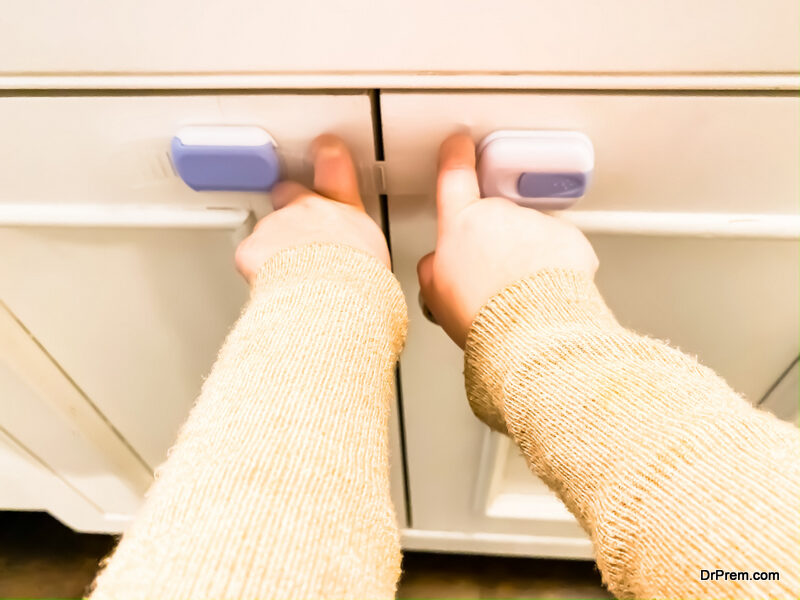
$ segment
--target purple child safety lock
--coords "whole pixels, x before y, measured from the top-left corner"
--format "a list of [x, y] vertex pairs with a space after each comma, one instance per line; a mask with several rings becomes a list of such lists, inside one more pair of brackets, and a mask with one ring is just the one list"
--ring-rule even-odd
[[280, 178], [280, 163], [274, 139], [260, 127], [240, 126], [189, 126], [181, 129], [173, 138], [171, 144], [171, 158], [177, 173], [186, 184], [194, 190], [269, 191]]

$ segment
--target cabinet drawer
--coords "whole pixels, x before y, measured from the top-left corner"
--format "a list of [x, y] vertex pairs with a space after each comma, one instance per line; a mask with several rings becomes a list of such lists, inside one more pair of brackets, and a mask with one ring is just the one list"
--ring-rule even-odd
[[381, 101], [387, 157], [390, 162], [387, 185], [394, 197], [432, 190], [439, 141], [460, 128], [468, 128], [477, 141], [495, 129], [555, 129], [583, 131], [592, 141], [595, 149], [595, 168], [588, 194], [576, 204], [575, 210], [605, 210], [690, 212], [762, 213], [766, 214], [797, 213], [800, 190], [800, 98], [784, 95], [674, 95], [603, 93], [520, 93], [384, 94]]
[[243, 0], [197, 5], [189, 0], [168, 2], [121, 0], [112, 4], [98, 0], [85, 0], [78, 4], [51, 3], [46, 0], [6, 0], [0, 28], [0, 49], [4, 71], [11, 73], [264, 73], [275, 74], [320, 73], [329, 74], [376, 73], [624, 73], [797, 72], [798, 4], [791, 0], [726, 0], [641, 2], [629, 0], [551, 2], [546, 0], [498, 0], [490, 4], [443, 0], [435, 3], [413, 0], [400, 4], [359, 0], [323, 5], [313, 0], [273, 3]]
[[[0, 125], [3, 135], [0, 145], [0, 159], [5, 167], [0, 172], [0, 203], [63, 204], [95, 204], [137, 206], [208, 207], [247, 207], [260, 212], [268, 211], [266, 194], [234, 192], [194, 192], [173, 173], [168, 153], [172, 136], [184, 125], [251, 125], [263, 127], [276, 140], [284, 176], [309, 183], [310, 164], [305, 159], [309, 141], [322, 132], [334, 133], [344, 138], [354, 151], [357, 163], [372, 164], [374, 157], [370, 100], [366, 94], [309, 94], [157, 95], [0, 97]], [[368, 211], [378, 218], [377, 201], [371, 178], [363, 177], [361, 182]]]
[[[309, 164], [304, 158], [312, 137], [326, 131], [341, 135], [353, 151], [358, 165], [373, 165], [374, 147], [370, 100], [367, 94], [339, 94], [205, 95], [170, 96], [0, 97], [0, 161], [0, 214], [6, 207], [48, 207], [65, 220], [40, 227], [0, 227], [0, 299], [85, 398], [86, 403], [105, 418], [109, 428], [147, 468], [153, 469], [163, 460], [191, 406], [227, 332], [246, 300], [247, 288], [233, 267], [233, 250], [242, 232], [226, 227], [224, 219], [213, 228], [177, 222], [169, 226], [149, 227], [146, 220], [132, 228], [114, 214], [147, 214], [154, 207], [195, 215], [221, 208], [265, 214], [269, 203], [265, 193], [193, 192], [172, 171], [167, 154], [172, 136], [184, 124], [244, 124], [261, 126], [275, 138], [288, 176], [309, 182]], [[86, 206], [103, 209], [119, 227], [77, 227], [70, 219], [85, 214]], [[362, 183], [368, 211], [379, 220], [378, 198], [369, 176]], [[400, 515], [403, 505], [400, 457], [394, 454], [393, 475]], [[28, 449], [37, 456], [35, 445], [41, 441], [30, 437]], [[130, 506], [116, 505], [118, 512], [131, 514]], [[124, 471], [104, 474], [125, 479]]]
[[[496, 129], [574, 129], [585, 132], [595, 143], [595, 179], [587, 196], [578, 202], [575, 211], [615, 214], [624, 211], [633, 221], [676, 211], [689, 222], [701, 214], [738, 213], [796, 219], [798, 187], [798, 99], [778, 96], [671, 96], [603, 94], [397, 94], [382, 95], [384, 145], [389, 166], [389, 214], [395, 269], [408, 298], [418, 298], [416, 261], [434, 248], [436, 233], [434, 187], [436, 149], [444, 136], [466, 126], [477, 140]], [[691, 235], [692, 228], [646, 236], [634, 226], [629, 233], [596, 231], [589, 236], [601, 262], [596, 283], [623, 325], [668, 340], [716, 370], [753, 403], [761, 402], [798, 356], [800, 261], [798, 241], [785, 231], [744, 238], [719, 230], [720, 237]], [[504, 536], [515, 540], [520, 552], [545, 555], [591, 556], [589, 542], [559, 502], [526, 471], [517, 449], [490, 433], [473, 416], [464, 397], [463, 355], [440, 328], [427, 320], [416, 302], [411, 301], [409, 339], [401, 363], [409, 490], [414, 528]], [[780, 396], [796, 398], [796, 390]]]

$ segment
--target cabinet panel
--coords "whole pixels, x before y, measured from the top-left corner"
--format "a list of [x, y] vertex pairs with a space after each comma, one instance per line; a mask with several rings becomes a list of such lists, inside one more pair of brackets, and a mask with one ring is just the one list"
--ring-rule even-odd
[[[142, 496], [152, 481], [152, 474], [143, 462], [119, 436], [85, 396], [13, 315], [0, 302], [0, 427], [40, 463], [79, 495], [90, 499], [93, 506], [102, 513], [118, 513], [133, 514], [138, 507]], [[0, 471], [0, 487], [14, 487], [18, 493], [32, 497], [37, 494], [36, 488], [16, 478], [6, 480], [6, 473]], [[46, 503], [51, 499], [41, 497], [37, 502]]]
[[[496, 129], [577, 129], [589, 134], [596, 146], [596, 179], [587, 197], [579, 201], [576, 210], [625, 211], [632, 215], [680, 210], [689, 220], [696, 213], [735, 212], [796, 217], [798, 100], [780, 97], [720, 97], [528, 94], [384, 94], [382, 95], [385, 147], [389, 168], [389, 217], [396, 273], [409, 299], [419, 297], [415, 263], [434, 247], [436, 230], [433, 185], [436, 147], [446, 135], [467, 125], [476, 140]], [[784, 235], [748, 239], [701, 237], [673, 232], [661, 236], [597, 233], [589, 236], [601, 260], [597, 284], [622, 323], [644, 333], [666, 339], [715, 369], [752, 402], [759, 403], [798, 355], [800, 261], [798, 241]], [[592, 551], [583, 533], [549, 492], [527, 472], [515, 447], [491, 435], [473, 416], [464, 397], [463, 355], [438, 326], [425, 319], [418, 303], [411, 301], [409, 338], [401, 363], [410, 496], [414, 528], [534, 537], [563, 543], [541, 545], [543, 555], [590, 556]], [[649, 114], [649, 119], [624, 119], [627, 109]]]
[[115, 519], [113, 515], [108, 518], [91, 502], [79, 494], [0, 428], [0, 472], [2, 476], [2, 484], [0, 488], [0, 506], [6, 510], [45, 510], [57, 516], [64, 523], [78, 530], [105, 532], [118, 532], [125, 522]]
[[239, 278], [231, 265], [234, 246], [230, 233], [157, 230], [41, 229], [0, 229], [0, 246], [4, 255], [13, 257], [0, 268], [0, 297], [93, 403], [152, 469], [160, 463], [193, 402], [230, 325], [235, 321], [247, 296], [246, 286]]
[[[184, 124], [244, 124], [261, 126], [276, 139], [285, 175], [309, 183], [311, 167], [305, 157], [311, 138], [325, 131], [339, 134], [348, 142], [363, 173], [362, 187], [369, 214], [380, 221], [378, 198], [371, 178], [374, 150], [370, 100], [367, 94], [338, 94], [208, 95], [189, 96], [9, 97], [0, 99], [0, 127], [5, 133], [0, 145], [0, 212], [6, 207], [51, 207], [66, 222], [45, 227], [0, 227], [0, 299], [146, 466], [154, 469], [163, 459], [214, 360], [217, 351], [247, 297], [247, 288], [233, 267], [233, 250], [244, 229], [197, 228], [190, 224], [157, 228], [120, 226], [116, 227], [77, 227], [67, 222], [84, 214], [87, 206], [113, 215], [152, 209], [187, 210], [193, 215], [220, 214], [223, 209], [251, 210], [259, 217], [270, 210], [266, 194], [192, 191], [173, 173], [167, 153], [172, 135]], [[404, 514], [401, 457], [395, 452], [392, 468], [398, 514]], [[117, 504], [102, 509], [131, 513], [130, 506]], [[393, 420], [393, 448], [398, 448], [396, 424]]]
[[630, 0], [550, 2], [546, 0], [499, 0], [488, 4], [444, 0], [434, 3], [414, 0], [400, 4], [358, 0], [322, 5], [313, 0], [273, 3], [244, 0], [197, 5], [189, 0], [166, 2], [125, 0], [111, 3], [95, 0], [66, 4], [37, 0], [6, 0], [0, 27], [0, 50], [4, 71], [12, 73], [340, 73], [500, 73], [617, 72], [710, 73], [797, 72], [798, 4], [790, 0], [726, 0], [641, 2]]

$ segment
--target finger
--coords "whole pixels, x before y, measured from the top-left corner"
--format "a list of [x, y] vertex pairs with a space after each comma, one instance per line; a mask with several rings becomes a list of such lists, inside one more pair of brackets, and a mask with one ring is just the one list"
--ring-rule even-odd
[[351, 154], [342, 140], [334, 135], [324, 134], [317, 137], [312, 143], [311, 149], [314, 165], [314, 189], [322, 196], [363, 209], [363, 205], [360, 197], [357, 176]]
[[420, 286], [423, 314], [430, 320], [441, 327], [460, 347], [464, 347], [464, 336], [458, 323], [456, 315], [442, 298], [436, 289], [433, 267], [436, 253], [427, 254], [418, 262], [417, 269]]
[[433, 263], [435, 254], [431, 252], [420, 259], [417, 265], [417, 273], [421, 292], [426, 302], [433, 298]]
[[252, 244], [252, 236], [249, 236], [240, 242], [236, 249], [234, 257], [235, 266], [239, 272], [245, 279], [248, 283], [252, 283], [254, 275], [250, 266], [251, 262], [250, 255]]
[[437, 310], [435, 306], [437, 303], [437, 298], [434, 287], [433, 266], [435, 254], [432, 252], [422, 257], [417, 265], [417, 271], [420, 288], [420, 292], [421, 308], [425, 316], [434, 323], [438, 323], [436, 315]]
[[437, 205], [440, 228], [444, 225], [455, 215], [471, 203], [479, 199], [480, 194], [475, 165], [475, 147], [471, 138], [464, 134], [453, 134], [442, 143], [439, 153], [439, 167], [437, 183]]
[[290, 203], [300, 198], [314, 195], [314, 193], [303, 185], [293, 181], [282, 181], [273, 188], [270, 195], [270, 199], [274, 209], [278, 210], [284, 207]]

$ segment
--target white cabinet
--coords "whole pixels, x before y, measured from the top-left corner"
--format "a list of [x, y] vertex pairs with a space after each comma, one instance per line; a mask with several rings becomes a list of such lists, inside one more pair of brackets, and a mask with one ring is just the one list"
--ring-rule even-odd
[[[697, 354], [750, 399], [787, 418], [796, 419], [798, 332], [797, 164], [800, 153], [798, 98], [780, 92], [726, 93], [439, 93], [381, 92], [379, 105], [366, 93], [214, 93], [7, 96], [1, 99], [0, 189], [0, 252], [0, 415], [0, 508], [46, 509], [76, 529], [119, 532], [130, 519], [195, 398], [223, 338], [246, 298], [246, 288], [232, 267], [232, 249], [246, 230], [245, 216], [269, 211], [263, 194], [193, 193], [174, 175], [166, 151], [175, 130], [189, 124], [246, 124], [264, 127], [277, 140], [287, 176], [309, 181], [306, 147], [313, 136], [328, 130], [342, 136], [354, 151], [369, 212], [380, 220], [379, 192], [387, 187], [395, 269], [410, 302], [410, 335], [401, 361], [406, 481], [398, 422], [392, 421], [392, 487], [406, 548], [590, 557], [590, 542], [557, 499], [528, 471], [514, 446], [477, 422], [464, 399], [461, 352], [420, 312], [415, 266], [420, 257], [433, 248], [435, 232], [433, 190], [437, 144], [450, 132], [466, 126], [477, 139], [496, 129], [576, 129], [589, 135], [596, 149], [596, 168], [590, 193], [566, 216], [588, 230], [602, 263], [597, 282], [623, 323]], [[383, 132], [383, 178], [373, 180], [375, 129]], [[372, 113], [380, 105], [382, 128], [373, 128]], [[409, 492], [411, 521], [406, 524], [404, 487]]]
[[[589, 236], [600, 258], [598, 285], [623, 325], [670, 341], [715, 369], [751, 401], [759, 403], [798, 356], [800, 267], [796, 234], [800, 150], [799, 99], [782, 95], [567, 93], [529, 94], [385, 93], [381, 99], [389, 201], [389, 219], [396, 272], [410, 301], [411, 320], [408, 341], [401, 363], [408, 483], [414, 529], [446, 531], [460, 548], [491, 545], [503, 552], [565, 556], [590, 556], [588, 540], [551, 494], [530, 476], [512, 444], [489, 433], [471, 414], [464, 395], [462, 354], [437, 326], [427, 321], [417, 303], [416, 261], [435, 246], [434, 176], [438, 144], [449, 133], [467, 127], [477, 140], [496, 129], [565, 129], [582, 131], [594, 141], [596, 159], [594, 179], [588, 195], [578, 203], [570, 217], [594, 233]], [[787, 380], [790, 390], [772, 402], [797, 401], [797, 378]], [[765, 225], [761, 230], [737, 230], [737, 220]], [[436, 547], [438, 542], [412, 536], [411, 543]]]
[[410, 304], [410, 335], [401, 362], [405, 438], [392, 415], [392, 492], [406, 548], [589, 557], [590, 543], [563, 506], [528, 472], [513, 446], [475, 421], [464, 399], [461, 352], [421, 314], [415, 263], [435, 245], [434, 182], [437, 146], [449, 133], [465, 127], [478, 139], [496, 129], [576, 129], [593, 140], [597, 163], [591, 190], [566, 216], [588, 232], [602, 262], [598, 284], [623, 323], [696, 353], [750, 399], [789, 419], [796, 419], [798, 335], [798, 215], [800, 139], [798, 28], [800, 5], [794, 0], [694, 1], [497, 0], [491, 3], [410, 0], [404, 3], [229, 0], [225, 3], [83, 0], [78, 3], [5, 0], [0, 24], [0, 196], [0, 355], [0, 508], [44, 508], [77, 529], [117, 531], [129, 520], [195, 397], [229, 326], [238, 315], [247, 290], [232, 268], [232, 251], [252, 220], [269, 210], [263, 194], [194, 193], [174, 175], [167, 153], [170, 138], [182, 125], [260, 125], [277, 140], [286, 176], [308, 182], [307, 144], [317, 133], [336, 132], [354, 150], [369, 213], [381, 219], [380, 194], [387, 194], [394, 266]]
[[[0, 426], [56, 477], [72, 486], [101, 515], [88, 528], [117, 531], [134, 512], [155, 468], [164, 458], [192, 404], [224, 338], [247, 297], [246, 286], [233, 268], [233, 250], [244, 229], [239, 214], [267, 212], [268, 200], [263, 194], [192, 192], [172, 171], [167, 154], [172, 135], [184, 124], [243, 124], [263, 126], [276, 139], [286, 175], [308, 181], [307, 147], [314, 136], [327, 131], [343, 136], [364, 168], [362, 186], [370, 214], [380, 220], [377, 194], [371, 179], [374, 148], [370, 97], [366, 94], [203, 94], [197, 95], [46, 96], [0, 98], [0, 163], [0, 219], [27, 225], [0, 227], [0, 291], [6, 323], [0, 344], [6, 350], [14, 343], [26, 349], [25, 355], [9, 351], [0, 356]], [[395, 450], [393, 464], [394, 495], [400, 514], [404, 514], [400, 456]], [[21, 483], [6, 481], [0, 471], [0, 488]], [[399, 445], [393, 423], [393, 446]]]

